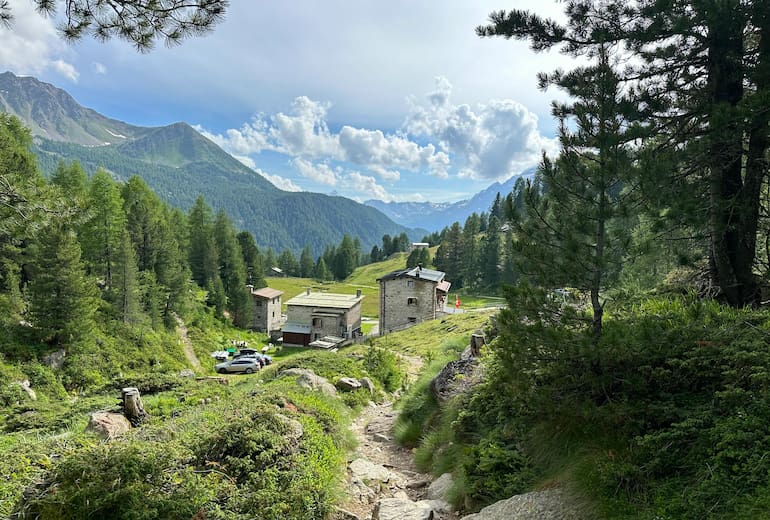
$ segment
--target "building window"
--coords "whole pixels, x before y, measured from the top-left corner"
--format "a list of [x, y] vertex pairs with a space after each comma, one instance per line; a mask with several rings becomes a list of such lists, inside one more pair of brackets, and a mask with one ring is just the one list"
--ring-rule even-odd
[[408, 280], [407, 283], [407, 287], [409, 288], [413, 288], [415, 284], [414, 280]]
[[415, 317], [408, 317], [408, 323], [415, 323], [417, 322], [417, 318]]
[[412, 297], [408, 297], [410, 298], [407, 298], [407, 305], [412, 306], [417, 305], [417, 298]]
[[256, 307], [262, 307], [262, 301], [256, 301], [255, 304]]
[[321, 327], [323, 326], [323, 322], [321, 318], [313, 318], [312, 323], [313, 327]]

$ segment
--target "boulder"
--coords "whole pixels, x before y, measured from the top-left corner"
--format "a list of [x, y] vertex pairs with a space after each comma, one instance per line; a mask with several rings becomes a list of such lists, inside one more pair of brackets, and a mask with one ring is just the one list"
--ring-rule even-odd
[[578, 508], [574, 506], [562, 490], [558, 489], [550, 489], [516, 496], [498, 502], [484, 508], [478, 513], [462, 517], [462, 520], [508, 520], [538, 518], [558, 520], [578, 520], [584, 517]]
[[361, 387], [367, 390], [373, 395], [375, 392], [375, 386], [371, 379], [367, 377], [362, 378], [357, 381], [360, 383]]
[[372, 520], [432, 520], [434, 517], [434, 512], [431, 504], [427, 501], [414, 502], [410, 500], [402, 498], [385, 498], [378, 501], [373, 512]]
[[433, 482], [431, 483], [426, 492], [425, 498], [429, 500], [447, 500], [449, 490], [450, 490], [453, 485], [453, 479], [451, 473], [444, 473]]
[[351, 392], [359, 389], [363, 386], [357, 379], [349, 377], [341, 377], [336, 383], [335, 387], [341, 391], [347, 392]]
[[449, 362], [431, 381], [430, 386], [430, 390], [433, 396], [441, 403], [449, 400], [453, 397], [470, 389], [479, 383], [483, 380], [483, 372], [480, 364], [478, 360], [474, 358], [462, 359]]
[[29, 398], [33, 401], [38, 400], [35, 391], [31, 387], [31, 382], [27, 379], [22, 381], [15, 381], [11, 384], [17, 385], [27, 394]]
[[311, 369], [292, 368], [283, 371], [279, 373], [279, 377], [296, 377], [297, 384], [301, 387], [320, 392], [331, 396], [336, 395], [337, 392], [335, 387], [326, 379], [315, 374]]
[[389, 470], [383, 466], [362, 458], [359, 458], [352, 461], [349, 466], [351, 473], [351, 478], [353, 481], [358, 480], [365, 482], [371, 482], [376, 481], [383, 482], [387, 482], [391, 479], [391, 474]]
[[298, 421], [280, 413], [276, 413], [275, 417], [277, 421], [286, 427], [286, 429], [283, 433], [284, 438], [288, 441], [288, 450], [293, 453], [299, 448], [300, 440], [304, 433], [303, 425]]
[[191, 369], [185, 369], [179, 372], [179, 377], [189, 379], [193, 379], [196, 377], [195, 372]]
[[42, 359], [43, 364], [55, 370], [61, 369], [64, 363], [66, 355], [66, 351], [62, 349], [43, 356]]
[[129, 431], [131, 424], [127, 418], [123, 414], [108, 412], [95, 412], [91, 414], [89, 422], [85, 431], [91, 431], [107, 439], [113, 439]]

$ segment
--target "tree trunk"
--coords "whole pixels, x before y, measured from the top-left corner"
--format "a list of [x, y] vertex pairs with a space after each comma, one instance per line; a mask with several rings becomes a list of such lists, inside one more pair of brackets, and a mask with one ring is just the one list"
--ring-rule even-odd
[[134, 427], [145, 421], [148, 416], [147, 412], [144, 410], [139, 391], [136, 387], [128, 387], [127, 388], [123, 388], [121, 392], [123, 401], [124, 414], [129, 420]]
[[711, 254], [715, 268], [714, 279], [729, 304], [736, 307], [754, 304], [758, 301], [758, 288], [752, 272], [755, 250], [759, 191], [748, 177], [744, 183], [742, 164], [743, 160], [744, 128], [738, 105], [744, 98], [742, 58], [744, 50], [742, 17], [733, 14], [739, 8], [737, 0], [724, 5], [725, 12], [716, 10], [709, 21], [709, 41], [708, 76], [711, 111], [709, 115], [709, 177]]

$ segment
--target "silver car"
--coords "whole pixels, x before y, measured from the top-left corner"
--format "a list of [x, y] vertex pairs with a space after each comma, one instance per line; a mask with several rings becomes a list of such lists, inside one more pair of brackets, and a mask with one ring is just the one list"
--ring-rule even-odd
[[217, 364], [214, 369], [219, 373], [245, 373], [250, 374], [261, 369], [260, 361], [256, 358], [252, 357], [241, 357]]

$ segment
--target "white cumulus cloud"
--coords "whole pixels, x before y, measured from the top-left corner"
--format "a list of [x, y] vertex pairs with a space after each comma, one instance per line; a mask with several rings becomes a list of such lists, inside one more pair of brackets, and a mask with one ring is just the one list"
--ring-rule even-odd
[[302, 158], [293, 158], [290, 162], [300, 173], [304, 177], [318, 183], [330, 186], [336, 186], [339, 181], [339, 171], [332, 169], [329, 165], [324, 163], [314, 164]]
[[95, 73], [101, 75], [106, 75], [107, 73], [107, 67], [103, 64], [99, 62], [94, 61], [93, 63], [92, 61], [92, 67]]
[[446, 178], [451, 160], [448, 155], [431, 144], [423, 146], [401, 135], [388, 134], [380, 130], [363, 129], [345, 125], [336, 133], [330, 130], [327, 122], [329, 105], [301, 96], [294, 100], [288, 113], [281, 112], [271, 116], [259, 115], [237, 129], [230, 129], [221, 134], [215, 134], [197, 125], [197, 130], [234, 156], [246, 156], [266, 151], [282, 153], [292, 158], [292, 163], [307, 178], [323, 178], [322, 183], [332, 185], [335, 171], [310, 171], [311, 160], [345, 162], [369, 169], [374, 174], [387, 181], [397, 181], [402, 174], [397, 170], [424, 171], [437, 177]]
[[272, 175], [265, 172], [259, 169], [254, 170], [261, 175], [270, 182], [278, 188], [284, 191], [297, 192], [302, 191], [302, 189], [291, 181], [292, 180], [276, 175]]
[[383, 186], [379, 185], [373, 177], [363, 175], [355, 171], [346, 175], [343, 184], [349, 189], [358, 193], [362, 193], [368, 198], [372, 198], [384, 201], [391, 201], [392, 197]]
[[19, 74], [37, 75], [47, 70], [54, 70], [71, 81], [76, 82], [79, 75], [74, 66], [64, 59], [72, 52], [62, 43], [57, 34], [53, 21], [36, 12], [32, 3], [27, 0], [10, 0], [9, 4], [13, 17], [9, 28], [0, 24], [0, 69], [7, 69]]
[[463, 164], [459, 175], [473, 178], [492, 179], [504, 179], [538, 163], [543, 150], [553, 152], [557, 147], [556, 140], [543, 137], [538, 131], [538, 117], [521, 104], [512, 100], [493, 100], [485, 104], [478, 104], [475, 108], [465, 104], [455, 105], [451, 102], [452, 86], [446, 78], [440, 77], [436, 79], [436, 89], [426, 96], [430, 104], [425, 105], [412, 102], [411, 111], [403, 127], [408, 135], [435, 141], [443, 152], [463, 158]]

